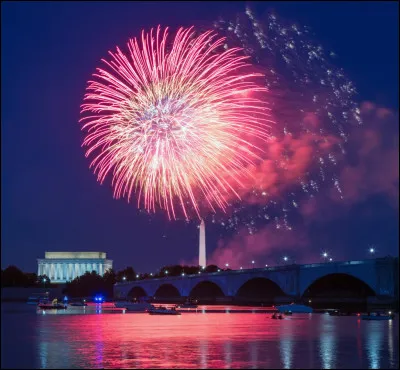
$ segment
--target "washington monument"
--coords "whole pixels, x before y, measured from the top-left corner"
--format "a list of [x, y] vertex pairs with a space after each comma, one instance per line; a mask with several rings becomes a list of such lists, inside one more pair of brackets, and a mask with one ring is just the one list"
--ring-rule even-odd
[[206, 267], [206, 251], [205, 232], [205, 226], [203, 218], [201, 221], [199, 232], [199, 266], [204, 267]]

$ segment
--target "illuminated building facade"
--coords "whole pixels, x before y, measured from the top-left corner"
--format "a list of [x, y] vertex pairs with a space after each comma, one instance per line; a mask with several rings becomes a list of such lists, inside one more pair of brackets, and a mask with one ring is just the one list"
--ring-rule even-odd
[[112, 269], [112, 260], [106, 259], [106, 253], [102, 252], [45, 252], [45, 259], [38, 259], [38, 275], [47, 275], [53, 283], [64, 283], [72, 280], [79, 276], [84, 275], [88, 270], [89, 272], [96, 271], [99, 275], [103, 275], [107, 270]]

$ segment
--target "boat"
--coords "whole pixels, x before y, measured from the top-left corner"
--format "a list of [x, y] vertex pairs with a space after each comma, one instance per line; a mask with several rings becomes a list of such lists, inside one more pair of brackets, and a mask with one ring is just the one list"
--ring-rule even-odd
[[376, 321], [385, 320], [390, 320], [394, 319], [394, 315], [393, 314], [385, 315], [387, 314], [382, 315], [378, 313], [377, 314], [373, 314], [361, 315], [361, 319], [364, 320], [378, 320]]
[[76, 307], [87, 306], [87, 303], [78, 301], [76, 302], [72, 302], [68, 304], [71, 306]]
[[183, 303], [185, 304], [180, 304], [175, 307], [179, 308], [198, 308], [198, 305], [189, 303]]
[[182, 314], [178, 311], [176, 311], [175, 307], [170, 308], [172, 309], [167, 309], [166, 307], [162, 307], [161, 305], [161, 307], [149, 309], [146, 311], [151, 315], [180, 315]]
[[48, 301], [49, 299], [49, 292], [44, 292], [46, 293], [33, 293], [28, 297], [27, 304], [37, 305], [39, 303], [44, 303]]
[[114, 302], [115, 307], [118, 308], [124, 308], [128, 311], [137, 312], [146, 312], [146, 310], [153, 309], [154, 307], [153, 305], [147, 302], [140, 302], [120, 301], [116, 301], [118, 302]]
[[338, 310], [336, 310], [329, 312], [329, 315], [332, 316], [354, 316], [358, 315], [356, 313], [348, 312], [342, 312]]
[[44, 310], [49, 309], [66, 309], [67, 307], [67, 305], [59, 303], [57, 299], [54, 299], [51, 303], [50, 301], [46, 302], [42, 302], [37, 305], [37, 308], [40, 309]]
[[304, 305], [292, 303], [288, 305], [284, 305], [276, 306], [276, 309], [281, 313], [289, 312], [292, 313], [312, 313], [313, 311], [313, 309], [311, 307]]
[[190, 302], [184, 302], [186, 303], [176, 305], [177, 308], [198, 308], [198, 305], [194, 303]]

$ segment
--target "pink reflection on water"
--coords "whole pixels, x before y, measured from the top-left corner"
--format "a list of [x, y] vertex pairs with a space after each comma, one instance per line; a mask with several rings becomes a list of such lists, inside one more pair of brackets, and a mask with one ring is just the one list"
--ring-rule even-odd
[[[272, 320], [269, 314], [218, 314], [184, 313], [180, 316], [152, 316], [145, 314], [94, 314], [80, 315], [38, 315], [38, 367], [57, 368], [225, 368], [329, 368], [337, 364], [337, 360], [347, 348], [340, 349], [340, 337], [352, 336], [358, 347], [357, 321], [350, 318], [345, 322], [339, 318], [320, 315], [294, 315], [283, 320]], [[366, 356], [369, 351], [364, 349], [362, 355], [375, 368], [377, 361], [371, 354]], [[357, 351], [353, 351], [351, 361], [364, 362]], [[365, 338], [361, 345], [365, 348]]]

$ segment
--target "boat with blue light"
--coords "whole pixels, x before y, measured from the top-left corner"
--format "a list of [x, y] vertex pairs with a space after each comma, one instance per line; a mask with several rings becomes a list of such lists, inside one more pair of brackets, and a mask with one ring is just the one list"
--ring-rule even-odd
[[390, 320], [394, 319], [394, 314], [391, 313], [391, 312], [388, 314], [380, 314], [379, 312], [377, 313], [369, 314], [365, 315], [361, 315], [361, 319], [364, 320], [371, 320], [379, 321]]

